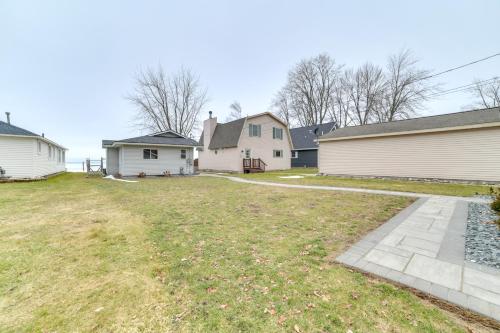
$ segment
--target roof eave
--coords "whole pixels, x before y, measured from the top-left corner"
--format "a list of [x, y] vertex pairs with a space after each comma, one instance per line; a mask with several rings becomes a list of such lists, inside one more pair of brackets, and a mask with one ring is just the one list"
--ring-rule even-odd
[[5, 134], [0, 134], [0, 136], [11, 137], [30, 138], [40, 140], [58, 147], [64, 150], [69, 150], [69, 149], [53, 141], [41, 136], [37, 135], [25, 135]]
[[460, 126], [437, 128], [419, 130], [405, 131], [385, 133], [370, 134], [364, 135], [354, 135], [342, 137], [322, 138], [317, 139], [319, 142], [347, 140], [369, 138], [395, 136], [430, 133], [454, 131], [473, 129], [487, 128], [492, 127], [500, 127], [500, 122], [493, 122], [487, 123]]

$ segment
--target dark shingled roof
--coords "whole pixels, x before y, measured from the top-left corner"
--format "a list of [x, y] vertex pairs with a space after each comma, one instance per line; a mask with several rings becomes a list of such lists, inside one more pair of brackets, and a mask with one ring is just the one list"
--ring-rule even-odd
[[7, 123], [2, 121], [0, 121], [0, 134], [5, 135], [11, 135], [30, 136], [39, 137], [39, 135], [29, 131], [13, 125]]
[[320, 137], [320, 139], [325, 139], [348, 138], [361, 136], [386, 134], [411, 131], [436, 129], [452, 127], [476, 125], [496, 122], [500, 122], [500, 107], [493, 108], [467, 111], [455, 113], [424, 117], [390, 122], [340, 128], [326, 135]]
[[[237, 147], [239, 138], [245, 122], [246, 118], [242, 118], [226, 123], [222, 124], [218, 123], [213, 134], [208, 149], [215, 149]], [[203, 133], [199, 143], [203, 144]]]
[[121, 140], [102, 140], [102, 145], [103, 147], [111, 145], [114, 143], [134, 143], [152, 145], [168, 145], [191, 146], [197, 146], [199, 145], [197, 141], [189, 138], [185, 138], [172, 132], [163, 133], [143, 136], [142, 136]]
[[[314, 141], [321, 135], [328, 133], [333, 130], [335, 123], [333, 122], [322, 124], [290, 129], [290, 132], [293, 144], [293, 149], [318, 149], [318, 143]], [[315, 132], [316, 129], [318, 129], [316, 133]]]

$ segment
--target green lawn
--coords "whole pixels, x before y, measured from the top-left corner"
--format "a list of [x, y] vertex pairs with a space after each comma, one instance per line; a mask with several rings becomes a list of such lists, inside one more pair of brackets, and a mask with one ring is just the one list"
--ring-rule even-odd
[[349, 193], [306, 191], [241, 184], [222, 179], [203, 177], [142, 179], [137, 183], [125, 183], [66, 173], [45, 182], [0, 184], [0, 332], [7, 332], [239, 332], [346, 332], [349, 328], [354, 332], [466, 332], [471, 325], [403, 290], [355, 272], [333, 263], [332, 259], [350, 244], [409, 204], [412, 199]]
[[[240, 174], [236, 174], [240, 177], [265, 181], [305, 185], [316, 185], [363, 188], [381, 190], [385, 190], [434, 194], [457, 196], [472, 196], [478, 194], [489, 194], [490, 186], [480, 185], [458, 184], [431, 182], [398, 180], [376, 179], [346, 178], [333, 176], [315, 176], [319, 169], [313, 168], [294, 168], [289, 170], [265, 172], [266, 173]], [[299, 179], [280, 178], [290, 176], [299, 176], [305, 176]]]

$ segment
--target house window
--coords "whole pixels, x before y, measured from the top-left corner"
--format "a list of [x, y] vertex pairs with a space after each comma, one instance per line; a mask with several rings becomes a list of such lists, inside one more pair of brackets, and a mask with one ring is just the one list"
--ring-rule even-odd
[[38, 140], [37, 143], [37, 148], [38, 154], [41, 154], [42, 148], [41, 141]]
[[181, 159], [186, 159], [186, 149], [181, 149]]
[[283, 138], [283, 129], [279, 128], [277, 128], [273, 127], [273, 139], [278, 139], [282, 140]]
[[143, 149], [143, 159], [158, 159], [158, 150], [156, 149]]
[[59, 164], [61, 161], [61, 152], [59, 148], [57, 151], [57, 155], [58, 157], [57, 160]]
[[62, 162], [65, 163], [65, 152], [63, 149], [62, 154]]
[[247, 159], [251, 158], [251, 149], [245, 149], [245, 158], [247, 158]]
[[291, 158], [295, 159], [298, 158], [298, 151], [292, 151], [291, 154]]
[[52, 156], [52, 146], [49, 145], [48, 148], [48, 159], [51, 160]]
[[249, 136], [252, 137], [260, 137], [261, 135], [261, 125], [249, 124]]
[[283, 156], [283, 150], [273, 150], [273, 157], [278, 158], [282, 158]]

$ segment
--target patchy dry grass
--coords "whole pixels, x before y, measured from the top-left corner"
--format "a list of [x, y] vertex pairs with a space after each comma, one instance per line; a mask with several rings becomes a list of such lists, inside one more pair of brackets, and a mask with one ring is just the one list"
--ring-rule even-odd
[[344, 332], [349, 328], [355, 331], [436, 331], [459, 332], [467, 329], [463, 322], [405, 291], [354, 272], [332, 263], [331, 259], [351, 243], [410, 203], [410, 199], [358, 194], [313, 192], [245, 185], [208, 177], [148, 179], [135, 183], [125, 183], [66, 174], [44, 182], [0, 185], [0, 332], [60, 332], [79, 331], [118, 332], [257, 331]]
[[[490, 194], [490, 186], [450, 183], [401, 180], [375, 179], [348, 178], [333, 176], [315, 176], [319, 169], [314, 168], [292, 168], [294, 169], [279, 171], [273, 171], [264, 173], [244, 174], [238, 174], [238, 176], [245, 178], [264, 181], [284, 183], [304, 185], [311, 185], [349, 187], [382, 190], [423, 193], [456, 196], [472, 196], [478, 194]], [[295, 176], [301, 174], [304, 178], [297, 179], [283, 178], [279, 178], [285, 176]]]

